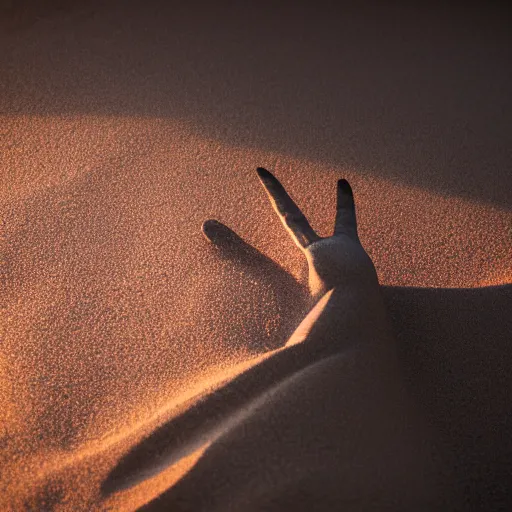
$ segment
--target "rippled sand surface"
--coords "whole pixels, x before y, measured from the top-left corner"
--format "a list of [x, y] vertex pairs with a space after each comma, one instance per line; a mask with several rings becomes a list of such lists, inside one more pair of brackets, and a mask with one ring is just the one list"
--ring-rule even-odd
[[[130, 490], [102, 496], [101, 485], [123, 455], [159, 425], [183, 411], [195, 396], [238, 371], [248, 361], [282, 345], [307, 307], [287, 284], [220, 257], [201, 234], [201, 223], [210, 217], [222, 221], [304, 284], [304, 262], [273, 214], [256, 180], [255, 167], [263, 165], [276, 173], [322, 235], [332, 231], [336, 178], [347, 177], [355, 191], [362, 239], [385, 285], [445, 288], [471, 288], [512, 283], [510, 135], [504, 129], [510, 121], [503, 43], [506, 39], [496, 12], [480, 20], [472, 15], [449, 30], [443, 21], [429, 40], [426, 30], [400, 29], [410, 45], [387, 39], [395, 17], [385, 18], [381, 25], [372, 17], [361, 41], [354, 40], [349, 21], [366, 27], [363, 12], [339, 14], [348, 32], [340, 35], [320, 14], [310, 21], [317, 40], [306, 31], [307, 9], [258, 11], [256, 20], [244, 11], [220, 6], [221, 26], [183, 4], [174, 10], [150, 2], [100, 6], [85, 2], [74, 9], [52, 7], [45, 11], [8, 12], [1, 41], [4, 48], [0, 169], [1, 266], [0, 357], [0, 508], [8, 510], [134, 510], [169, 487], [201, 457], [201, 449]], [[419, 321], [420, 329], [434, 322], [449, 329], [454, 315], [420, 304], [431, 316]], [[474, 310], [483, 333], [486, 319], [498, 328], [491, 298]], [[395, 329], [410, 333], [411, 310], [400, 320], [400, 296], [393, 295]], [[492, 382], [495, 358], [484, 368]], [[424, 28], [418, 15], [407, 26]]]

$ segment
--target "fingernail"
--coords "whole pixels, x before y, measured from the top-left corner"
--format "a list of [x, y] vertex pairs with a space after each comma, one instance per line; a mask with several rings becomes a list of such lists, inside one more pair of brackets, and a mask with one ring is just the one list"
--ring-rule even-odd
[[350, 185], [346, 179], [341, 179], [339, 180], [338, 181], [338, 186], [341, 191], [348, 194], [352, 195], [353, 193]]
[[264, 168], [260, 167], [258, 167], [257, 170], [258, 176], [263, 179], [266, 178], [271, 177], [272, 175], [269, 171]]

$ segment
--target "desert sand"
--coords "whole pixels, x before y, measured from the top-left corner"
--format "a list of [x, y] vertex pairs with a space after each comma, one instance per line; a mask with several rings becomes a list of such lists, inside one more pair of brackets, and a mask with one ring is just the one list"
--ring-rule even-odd
[[[436, 430], [441, 433], [467, 508], [499, 509], [508, 498], [512, 460], [511, 425], [512, 200], [510, 78], [508, 16], [497, 8], [384, 7], [335, 8], [324, 4], [238, 7], [220, 2], [214, 6], [147, 2], [49, 2], [44, 8], [29, 1], [1, 8], [0, 299], [0, 510], [134, 510], [162, 496], [153, 506], [166, 510], [165, 495], [208, 460], [208, 438], [196, 437], [186, 453], [177, 453], [175, 443], [197, 428], [188, 422], [199, 404], [206, 403], [196, 420], [199, 426], [230, 403], [217, 391], [232, 378], [279, 352], [307, 309], [305, 263], [269, 207], [253, 172], [258, 165], [275, 171], [321, 235], [331, 234], [337, 178], [348, 178], [356, 196], [361, 240], [375, 263], [398, 343], [408, 386]], [[202, 221], [214, 218], [228, 225], [267, 258], [220, 253], [201, 234]]]

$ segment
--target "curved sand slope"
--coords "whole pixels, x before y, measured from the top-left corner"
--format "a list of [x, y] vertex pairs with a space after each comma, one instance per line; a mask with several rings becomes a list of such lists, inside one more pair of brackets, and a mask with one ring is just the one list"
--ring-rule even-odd
[[[84, 2], [75, 9], [9, 11], [2, 34], [3, 61], [1, 182], [0, 440], [1, 444], [0, 509], [132, 510], [161, 494], [193, 467], [200, 471], [211, 434], [192, 439], [184, 456], [176, 453], [172, 440], [190, 430], [186, 414], [206, 391], [282, 345], [307, 308], [302, 287], [274, 266], [257, 265], [220, 254], [201, 236], [200, 225], [207, 218], [219, 218], [302, 283], [305, 264], [270, 209], [253, 173], [259, 164], [275, 171], [321, 234], [331, 233], [336, 178], [347, 177], [356, 193], [361, 237], [385, 285], [427, 288], [385, 290], [411, 388], [461, 463], [460, 480], [468, 486], [469, 499], [477, 503], [482, 488], [502, 500], [500, 487], [512, 449], [505, 430], [512, 413], [505, 391], [511, 388], [509, 336], [512, 301], [510, 287], [465, 290], [511, 282], [510, 147], [506, 33], [500, 12], [471, 13], [457, 18], [452, 11], [337, 11], [307, 8], [239, 11], [219, 5], [214, 13], [191, 6], [165, 7], [149, 2], [101, 7]], [[154, 451], [166, 454], [155, 464]]]

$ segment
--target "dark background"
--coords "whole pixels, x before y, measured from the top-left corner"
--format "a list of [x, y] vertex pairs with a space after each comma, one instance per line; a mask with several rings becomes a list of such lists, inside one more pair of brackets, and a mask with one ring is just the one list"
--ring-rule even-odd
[[8, 114], [54, 115], [75, 112], [115, 115], [185, 118], [203, 135], [246, 147], [259, 147], [298, 157], [349, 166], [445, 194], [467, 197], [506, 208], [512, 207], [511, 136], [511, 16], [504, 3], [459, 4], [405, 3], [274, 2], [114, 1], [24, 1], [2, 2], [1, 111]]

